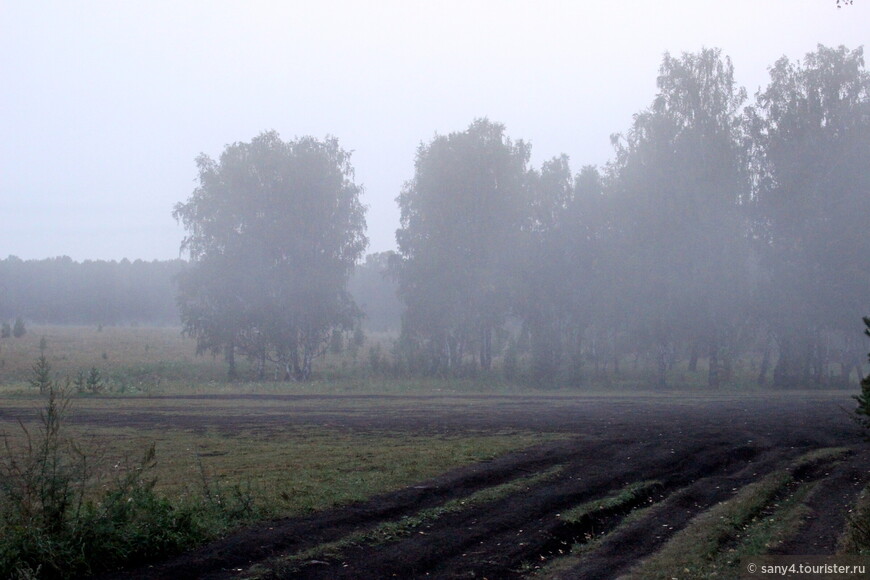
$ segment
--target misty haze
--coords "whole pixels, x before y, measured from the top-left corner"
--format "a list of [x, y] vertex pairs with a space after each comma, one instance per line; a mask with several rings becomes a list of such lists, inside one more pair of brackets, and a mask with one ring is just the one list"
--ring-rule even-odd
[[739, 578], [801, 570], [809, 577], [866, 577], [870, 563], [870, 84], [863, 47], [870, 9], [864, 1], [748, 2], [501, 3], [482, 0], [465, 4], [327, 2], [317, 6], [191, 2], [92, 6], [9, 4], [0, 20], [0, 110], [7, 136], [0, 167], [0, 348], [0, 578]]

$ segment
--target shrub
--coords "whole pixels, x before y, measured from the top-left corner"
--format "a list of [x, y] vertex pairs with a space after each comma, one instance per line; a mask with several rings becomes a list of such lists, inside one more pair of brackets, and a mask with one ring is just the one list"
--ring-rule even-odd
[[[74, 441], [65, 435], [65, 418], [70, 407], [70, 380], [63, 384], [50, 381], [50, 367], [43, 353], [34, 365], [32, 384], [43, 386], [47, 396], [37, 432], [33, 434], [21, 422], [24, 444], [16, 449], [4, 433], [4, 452], [0, 458], [0, 578], [75, 578], [137, 565], [182, 551], [216, 535], [229, 527], [263, 515], [255, 506], [251, 492], [236, 486], [227, 492], [209, 481], [204, 472], [201, 496], [176, 506], [154, 490], [156, 479], [148, 476], [156, 462], [153, 443], [137, 462], [123, 461], [101, 493], [94, 494], [93, 483], [99, 473]], [[82, 372], [74, 384], [96, 389], [102, 383], [99, 373], [93, 368], [87, 378]]]
[[11, 337], [12, 333], [12, 328], [9, 322], [5, 321], [0, 326], [0, 338], [7, 338]]
[[47, 388], [47, 402], [40, 415], [39, 432], [33, 436], [21, 422], [25, 443], [22, 450], [14, 450], [4, 433], [5, 454], [0, 462], [0, 534], [3, 539], [0, 551], [0, 572], [9, 577], [26, 573], [49, 577], [62, 575], [62, 562], [68, 560], [75, 547], [57, 542], [57, 538], [65, 534], [71, 522], [77, 519], [83, 507], [84, 487], [88, 477], [86, 460], [75, 445], [62, 436], [62, 424], [69, 405], [68, 393], [56, 384], [49, 384]]

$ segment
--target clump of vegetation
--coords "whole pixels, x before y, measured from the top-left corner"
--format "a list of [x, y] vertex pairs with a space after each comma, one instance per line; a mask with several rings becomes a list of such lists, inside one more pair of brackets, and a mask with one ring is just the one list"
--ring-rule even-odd
[[[859, 403], [855, 410], [856, 416], [856, 420], [867, 432], [867, 437], [870, 438], [870, 374], [861, 381], [861, 393], [853, 397]], [[870, 318], [864, 316], [863, 320], [866, 326], [865, 333], [870, 337]], [[867, 358], [870, 359], [870, 353]]]
[[82, 393], [91, 393], [95, 394], [103, 392], [106, 388], [102, 375], [96, 367], [91, 367], [90, 371], [86, 374], [80, 370], [73, 381], [73, 384], [76, 388], [77, 392]]
[[52, 378], [52, 372], [51, 365], [47, 358], [42, 348], [40, 355], [32, 367], [32, 373], [31, 377], [28, 381], [30, 385], [37, 389], [42, 395], [50, 392], [53, 385]]
[[[0, 457], [0, 578], [74, 578], [139, 564], [187, 549], [232, 526], [260, 515], [253, 503], [252, 495], [239, 487], [226, 492], [204, 477], [202, 494], [175, 505], [155, 491], [156, 478], [148, 476], [156, 464], [155, 449], [153, 443], [138, 461], [120, 461], [112, 470], [109, 483], [104, 483], [105, 475], [65, 432], [65, 420], [70, 407], [70, 382], [50, 381], [50, 366], [43, 353], [35, 364], [31, 384], [39, 385], [46, 396], [37, 431], [33, 432], [21, 423], [24, 445], [15, 446], [5, 432], [3, 453]], [[99, 384], [99, 372], [85, 378], [85, 386]]]
[[847, 515], [847, 529], [843, 541], [842, 552], [846, 554], [865, 555], [870, 555], [870, 485], [863, 490], [853, 511]]
[[26, 327], [23, 318], [17, 317], [14, 322], [12, 329], [12, 334], [15, 338], [19, 338], [23, 337], [26, 333]]
[[0, 338], [10, 338], [12, 334], [12, 327], [8, 321], [4, 321], [0, 327]]

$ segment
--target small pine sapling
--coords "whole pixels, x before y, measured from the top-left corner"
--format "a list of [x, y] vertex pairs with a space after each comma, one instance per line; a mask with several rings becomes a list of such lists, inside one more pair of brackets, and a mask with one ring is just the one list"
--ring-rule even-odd
[[51, 366], [43, 350], [32, 367], [32, 376], [28, 381], [30, 385], [39, 390], [40, 394], [44, 394], [50, 392], [53, 386]]

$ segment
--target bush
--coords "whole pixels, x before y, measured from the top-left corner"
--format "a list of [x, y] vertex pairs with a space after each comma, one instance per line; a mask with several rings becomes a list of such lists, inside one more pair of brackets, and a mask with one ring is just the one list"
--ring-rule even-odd
[[0, 326], [0, 338], [7, 338], [11, 337], [12, 333], [12, 328], [9, 322], [5, 321]]
[[[45, 384], [46, 404], [40, 415], [39, 431], [33, 435], [22, 422], [24, 444], [16, 449], [4, 433], [5, 452], [0, 459], [0, 578], [75, 578], [141, 564], [188, 549], [216, 535], [229, 527], [262, 515], [254, 506], [252, 494], [236, 485], [227, 494], [203, 477], [202, 496], [176, 506], [153, 490], [157, 479], [148, 476], [155, 464], [155, 450], [153, 443], [139, 461], [125, 462], [100, 494], [88, 488], [99, 473], [74, 441], [65, 435], [65, 418], [71, 402], [68, 378], [64, 384], [45, 380], [51, 369], [43, 354], [34, 366], [33, 384]], [[84, 379], [85, 385], [99, 380], [98, 372]]]

